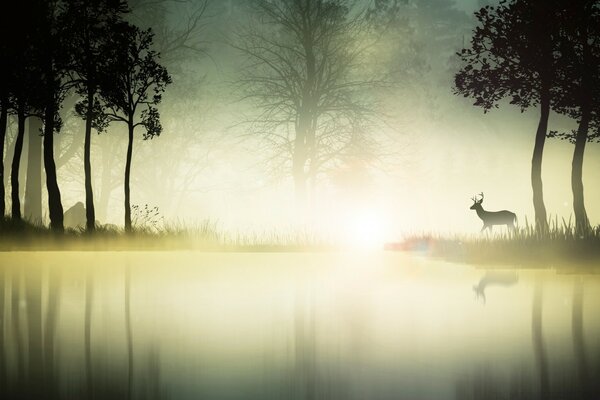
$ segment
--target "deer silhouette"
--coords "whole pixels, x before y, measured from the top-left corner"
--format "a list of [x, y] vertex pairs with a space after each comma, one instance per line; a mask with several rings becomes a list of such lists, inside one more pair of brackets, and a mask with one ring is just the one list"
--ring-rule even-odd
[[470, 208], [471, 210], [475, 210], [478, 216], [483, 222], [484, 224], [481, 230], [482, 232], [486, 229], [492, 230], [493, 225], [506, 225], [511, 230], [515, 230], [516, 215], [512, 212], [505, 210], [493, 212], [483, 210], [482, 203], [484, 199], [484, 194], [480, 192], [480, 199], [477, 199], [477, 196], [473, 197], [472, 199], [474, 203]]

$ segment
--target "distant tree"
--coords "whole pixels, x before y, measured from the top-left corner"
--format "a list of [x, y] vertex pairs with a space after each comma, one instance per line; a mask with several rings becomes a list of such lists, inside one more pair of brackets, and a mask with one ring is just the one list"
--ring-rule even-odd
[[14, 48], [12, 40], [7, 24], [1, 24], [0, 29], [0, 68], [3, 72], [0, 76], [0, 219], [4, 218], [6, 211], [5, 189], [4, 180], [4, 155], [9, 112], [12, 108], [10, 88], [10, 84], [14, 79]]
[[[6, 83], [3, 80], [0, 84], [0, 218], [4, 218], [6, 211], [4, 177], [4, 153], [6, 137], [8, 114], [8, 110], [10, 106], [6, 87]], [[3, 59], [6, 56], [2, 55]]]
[[[128, 4], [131, 10], [128, 18], [131, 23], [143, 29], [151, 28], [155, 34], [153, 41], [153, 50], [157, 51], [161, 56], [162, 63], [167, 66], [170, 70], [194, 54], [206, 54], [206, 44], [204, 35], [207, 22], [207, 11], [211, 0], [129, 0]], [[169, 22], [167, 17], [175, 9], [180, 17], [175, 24]]]
[[531, 176], [535, 214], [536, 229], [543, 232], [547, 230], [547, 216], [543, 198], [542, 169], [542, 158], [552, 100], [559, 88], [556, 84], [558, 30], [561, 24], [561, 9], [567, 2], [559, 0], [504, 0], [495, 6], [485, 6], [475, 13], [478, 24], [474, 30], [470, 45], [459, 53], [463, 66], [455, 77], [455, 93], [476, 99], [474, 105], [483, 108], [485, 112], [498, 106], [499, 102], [506, 97], [523, 111], [533, 106], [540, 105], [540, 115], [532, 158]]
[[42, 139], [41, 134], [43, 126], [42, 120], [37, 116], [32, 116], [28, 118], [27, 150], [27, 168], [26, 175], [24, 205], [23, 209], [25, 218], [34, 223], [40, 223], [42, 219]]
[[269, 152], [275, 169], [292, 174], [298, 206], [303, 208], [307, 205], [309, 184], [314, 187], [317, 175], [346, 157], [367, 156], [374, 145], [373, 139], [366, 131], [375, 113], [376, 103], [368, 94], [377, 82], [374, 78], [361, 75], [363, 65], [368, 53], [368, 44], [364, 41], [368, 23], [365, 10], [351, 10], [352, 3], [344, 0], [253, 0], [250, 5], [255, 18], [239, 31], [234, 45], [246, 58], [246, 65], [238, 82], [241, 97], [252, 102], [259, 112], [248, 119], [251, 134], [261, 137]]
[[[92, 183], [91, 158], [91, 133], [93, 122], [98, 119], [93, 114], [101, 111], [96, 99], [99, 95], [100, 75], [102, 70], [108, 67], [108, 63], [116, 61], [110, 56], [109, 46], [111, 45], [110, 36], [117, 29], [116, 24], [123, 23], [120, 18], [127, 11], [126, 2], [119, 0], [72, 0], [67, 4], [66, 9], [62, 16], [62, 26], [68, 41], [70, 60], [70, 69], [77, 94], [83, 99], [76, 104], [76, 112], [85, 120], [84, 165], [86, 203], [86, 230], [92, 233], [95, 229], [95, 212]], [[109, 79], [103, 83], [113, 83]]]
[[571, 184], [572, 188], [576, 230], [582, 236], [589, 232], [590, 226], [584, 202], [584, 190], [582, 174], [585, 148], [588, 141], [596, 139], [599, 135], [600, 107], [600, 0], [583, 0], [572, 4], [565, 11], [565, 20], [561, 25], [560, 51], [563, 56], [559, 68], [558, 80], [563, 88], [555, 102], [558, 111], [578, 120], [578, 129], [571, 133], [564, 133], [556, 135], [574, 142], [575, 147], [572, 162]]
[[156, 107], [161, 101], [164, 90], [171, 82], [171, 78], [166, 69], [158, 62], [159, 54], [151, 49], [153, 36], [151, 30], [142, 30], [133, 26], [127, 26], [116, 35], [112, 46], [116, 62], [111, 64], [103, 75], [103, 79], [111, 81], [100, 85], [100, 94], [102, 101], [98, 124], [100, 129], [111, 121], [118, 121], [126, 123], [128, 128], [128, 145], [127, 149], [124, 182], [125, 230], [129, 233], [132, 229], [130, 193], [131, 164], [133, 148], [134, 130], [138, 127], [144, 128], [143, 139], [150, 139], [160, 135], [162, 130], [159, 113]]

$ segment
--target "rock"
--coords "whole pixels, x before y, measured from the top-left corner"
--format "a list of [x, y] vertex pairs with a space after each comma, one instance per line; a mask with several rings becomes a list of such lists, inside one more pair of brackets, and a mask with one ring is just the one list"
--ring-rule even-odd
[[86, 224], [86, 212], [84, 204], [82, 202], [78, 202], [70, 208], [64, 212], [64, 227], [72, 229], [81, 229], [85, 228]]

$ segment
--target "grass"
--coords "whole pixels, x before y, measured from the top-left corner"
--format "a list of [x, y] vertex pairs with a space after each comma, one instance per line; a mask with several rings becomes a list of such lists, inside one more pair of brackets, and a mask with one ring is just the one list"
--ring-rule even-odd
[[120, 251], [153, 250], [186, 250], [256, 252], [324, 251], [336, 249], [333, 243], [308, 230], [268, 231], [248, 233], [234, 233], [221, 231], [215, 221], [206, 220], [190, 226], [181, 222], [169, 223], [145, 223], [138, 220], [132, 232], [128, 233], [113, 225], [98, 226], [93, 234], [89, 234], [83, 229], [66, 229], [64, 233], [55, 233], [45, 226], [24, 221], [15, 221], [8, 218], [0, 219], [0, 251]]
[[392, 250], [401, 250], [414, 252], [451, 261], [485, 265], [489, 264], [496, 265], [503, 264], [548, 267], [569, 264], [587, 264], [600, 265], [600, 226], [592, 228], [584, 235], [578, 234], [572, 222], [555, 218], [550, 222], [548, 231], [544, 233], [536, 231], [534, 227], [527, 223], [513, 232], [482, 233], [477, 235], [463, 236], [444, 236], [433, 234], [410, 235], [403, 243], [387, 246]]

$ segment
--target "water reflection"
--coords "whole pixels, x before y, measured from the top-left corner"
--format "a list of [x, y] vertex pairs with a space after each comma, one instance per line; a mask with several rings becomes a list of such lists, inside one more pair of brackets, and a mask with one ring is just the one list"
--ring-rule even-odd
[[[91, 399], [415, 399], [596, 399], [599, 392], [594, 377], [599, 368], [600, 280], [596, 275], [562, 274], [552, 271], [488, 271], [484, 273], [469, 267], [385, 253], [360, 257], [338, 254], [299, 255], [162, 253], [0, 254], [0, 398]], [[491, 286], [511, 288], [481, 308], [464, 288], [473, 283], [484, 302]]]
[[537, 280], [534, 285], [534, 289], [532, 305], [532, 338], [534, 353], [536, 367], [539, 375], [539, 399], [549, 399], [549, 382], [547, 354], [543, 331], [542, 320], [543, 294], [543, 285]]
[[485, 291], [487, 287], [492, 286], [504, 286], [506, 287], [514, 285], [518, 282], [518, 277], [516, 272], [510, 271], [511, 272], [503, 271], [487, 271], [477, 284], [473, 286], [473, 290], [475, 294], [477, 299], [481, 299], [486, 304], [486, 296]]

